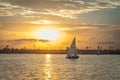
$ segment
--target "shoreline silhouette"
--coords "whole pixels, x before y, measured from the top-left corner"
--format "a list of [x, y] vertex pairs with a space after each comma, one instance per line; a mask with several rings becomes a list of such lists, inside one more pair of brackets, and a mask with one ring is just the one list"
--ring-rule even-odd
[[[0, 49], [0, 54], [49, 54], [47, 53], [52, 54], [66, 54], [67, 52], [67, 50], [63, 49], [58, 49], [60, 50], [55, 49], [53, 50], [49, 50], [35, 49], [37, 50], [31, 49], [17, 49], [11, 48], [13, 49], [7, 48], [2, 48], [4, 49]], [[97, 49], [95, 50], [96, 49], [92, 50], [86, 50], [88, 49], [84, 50], [78, 49], [77, 48], [78, 54], [83, 54], [81, 55], [88, 54], [98, 54], [98, 50]], [[101, 55], [106, 54], [120, 54], [120, 50], [119, 49], [117, 50], [100, 50], [100, 53]]]

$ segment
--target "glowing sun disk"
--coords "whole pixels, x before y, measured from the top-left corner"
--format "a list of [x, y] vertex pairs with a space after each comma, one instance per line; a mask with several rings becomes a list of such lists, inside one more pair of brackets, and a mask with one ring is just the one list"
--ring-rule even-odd
[[57, 40], [59, 36], [58, 32], [56, 30], [52, 29], [44, 29], [37, 32], [37, 37], [41, 38], [42, 39], [53, 40]]

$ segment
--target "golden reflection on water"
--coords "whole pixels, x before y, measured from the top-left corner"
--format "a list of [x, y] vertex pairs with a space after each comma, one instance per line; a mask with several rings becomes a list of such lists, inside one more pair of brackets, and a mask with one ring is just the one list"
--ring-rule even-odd
[[45, 78], [47, 78], [44, 80], [50, 80], [51, 78], [52, 67], [51, 64], [51, 55], [50, 54], [46, 54], [45, 57], [45, 65], [46, 69], [45, 67], [44, 72], [46, 76]]
[[50, 59], [51, 57], [51, 55], [50, 54], [46, 54], [46, 59]]

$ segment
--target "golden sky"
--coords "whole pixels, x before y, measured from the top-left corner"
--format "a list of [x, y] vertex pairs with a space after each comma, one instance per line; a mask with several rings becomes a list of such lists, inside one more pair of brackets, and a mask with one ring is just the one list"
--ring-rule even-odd
[[0, 0], [0, 47], [2, 48], [8, 45], [11, 47], [18, 48], [22, 48], [24, 47], [29, 48], [50, 49], [64, 49], [69, 46], [73, 38], [76, 37], [77, 41], [77, 47], [80, 49], [85, 49], [87, 45], [90, 49], [94, 49], [99, 45], [105, 47], [103, 48], [108, 48], [108, 46], [113, 46], [116, 48], [120, 47], [119, 37], [120, 31], [120, 1], [118, 0]]

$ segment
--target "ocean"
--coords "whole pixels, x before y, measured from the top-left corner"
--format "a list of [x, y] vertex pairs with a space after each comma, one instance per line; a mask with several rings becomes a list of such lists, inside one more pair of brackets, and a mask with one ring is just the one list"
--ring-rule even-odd
[[120, 80], [120, 55], [79, 55], [79, 59], [66, 59], [66, 55], [64, 54], [0, 54], [0, 80]]

